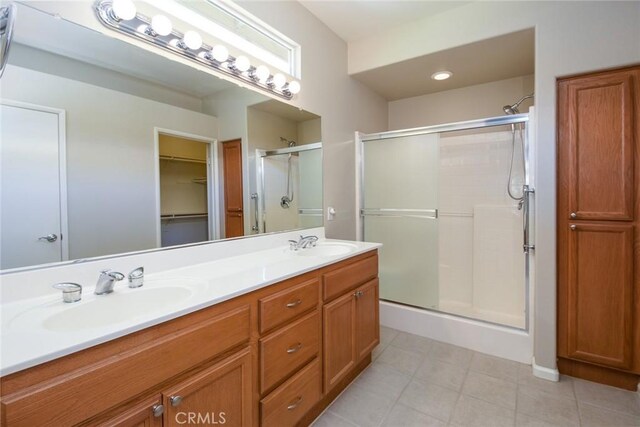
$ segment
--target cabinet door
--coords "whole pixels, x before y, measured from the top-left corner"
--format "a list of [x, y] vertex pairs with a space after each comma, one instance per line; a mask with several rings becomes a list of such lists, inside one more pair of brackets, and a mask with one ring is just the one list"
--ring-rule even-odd
[[632, 221], [634, 217], [634, 98], [634, 79], [637, 86], [639, 73], [632, 69], [567, 80], [559, 83], [559, 143], [562, 148], [559, 154], [559, 168], [566, 168], [567, 177], [565, 190], [568, 203], [567, 219], [614, 220]]
[[165, 410], [164, 426], [179, 426], [187, 424], [212, 425], [223, 424], [230, 427], [241, 426], [250, 426], [252, 422], [252, 401], [251, 355], [248, 348], [196, 374], [162, 393]]
[[91, 423], [96, 427], [162, 427], [162, 417], [164, 410], [162, 403], [162, 397], [158, 395], [125, 408], [116, 415], [111, 417], [104, 421], [99, 421], [95, 424]]
[[324, 306], [324, 352], [323, 356], [324, 366], [324, 391], [327, 392], [346, 375], [354, 367], [356, 362], [355, 319], [356, 313], [354, 292], [352, 291]]
[[618, 368], [630, 369], [632, 365], [634, 292], [633, 279], [633, 226], [624, 224], [605, 224], [599, 223], [570, 224], [568, 252], [568, 280], [567, 335], [568, 357]]
[[374, 279], [356, 290], [356, 348], [358, 361], [372, 351], [379, 342], [379, 300], [378, 296], [379, 280]]

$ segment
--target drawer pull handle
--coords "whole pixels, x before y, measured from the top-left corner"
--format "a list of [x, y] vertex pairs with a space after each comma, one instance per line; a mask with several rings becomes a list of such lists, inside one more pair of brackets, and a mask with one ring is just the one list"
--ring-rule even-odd
[[286, 306], [288, 308], [294, 308], [302, 303], [301, 299], [298, 299], [292, 302], [287, 303]]
[[171, 396], [169, 400], [170, 400], [171, 405], [174, 407], [179, 406], [183, 399], [182, 397], [178, 395], [179, 396]]
[[287, 410], [292, 410], [298, 407], [302, 401], [303, 400], [302, 396], [298, 396], [295, 401], [287, 406]]
[[570, 229], [573, 231], [574, 230], [576, 230], [577, 226], [575, 224], [571, 224], [573, 225], [570, 225]]
[[290, 354], [295, 353], [301, 349], [303, 345], [301, 344], [303, 343], [297, 343], [297, 344], [287, 349], [287, 353]]
[[571, 218], [573, 219], [577, 218], [577, 214], [574, 212], [573, 211], [570, 215]]
[[152, 412], [154, 417], [159, 417], [163, 415], [164, 411], [164, 406], [161, 404], [157, 404], [152, 407]]

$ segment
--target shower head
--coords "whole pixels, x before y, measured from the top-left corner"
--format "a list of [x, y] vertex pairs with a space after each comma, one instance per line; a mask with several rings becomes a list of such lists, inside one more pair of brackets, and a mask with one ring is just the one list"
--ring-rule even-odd
[[512, 114], [519, 114], [518, 106], [525, 100], [534, 97], [534, 93], [532, 93], [532, 94], [524, 96], [514, 104], [512, 105], [507, 105], [503, 106], [503, 110], [507, 115]]

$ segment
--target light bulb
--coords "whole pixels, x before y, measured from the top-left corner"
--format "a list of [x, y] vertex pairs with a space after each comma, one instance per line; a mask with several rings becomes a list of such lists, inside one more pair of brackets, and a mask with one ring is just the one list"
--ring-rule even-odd
[[236, 58], [234, 62], [234, 66], [238, 71], [243, 72], [247, 71], [250, 67], [250, 63], [249, 59], [245, 56], [241, 55]]
[[433, 74], [432, 74], [431, 78], [438, 81], [445, 80], [451, 77], [453, 74], [452, 72], [445, 70], [437, 72]]
[[297, 81], [291, 81], [288, 85], [288, 90], [290, 93], [295, 95], [296, 94], [300, 92], [301, 88], [301, 86], [299, 82]]
[[272, 82], [275, 87], [275, 88], [279, 89], [283, 87], [286, 83], [286, 78], [283, 74], [279, 73], [278, 73], [273, 76], [273, 78]]
[[187, 31], [184, 35], [183, 40], [186, 46], [191, 49], [195, 50], [199, 49], [202, 45], [203, 42], [201, 37], [200, 34], [194, 31]]
[[156, 15], [152, 18], [151, 25], [153, 31], [159, 35], [163, 36], [167, 36], [171, 33], [173, 28], [170, 19], [163, 15]]
[[216, 61], [221, 63], [226, 61], [227, 60], [229, 56], [229, 52], [228, 50], [225, 46], [221, 45], [216, 45], [212, 48], [211, 52], [211, 55]]
[[255, 76], [257, 77], [259, 81], [263, 83], [267, 81], [270, 75], [270, 71], [269, 68], [264, 65], [261, 65], [256, 68], [255, 72]]
[[136, 8], [134, 4], [131, 0], [114, 0], [112, 4], [112, 9], [114, 13], [119, 19], [125, 20], [133, 20], [136, 16]]

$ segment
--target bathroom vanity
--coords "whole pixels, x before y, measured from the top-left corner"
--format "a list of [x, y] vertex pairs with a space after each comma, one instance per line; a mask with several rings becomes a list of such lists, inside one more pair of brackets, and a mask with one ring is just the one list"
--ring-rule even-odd
[[[99, 296], [88, 295], [78, 303], [64, 304], [59, 295], [48, 295], [48, 304], [61, 312], [49, 310], [45, 321], [38, 320], [41, 304], [30, 311], [30, 321], [43, 325], [39, 331], [27, 321], [21, 349], [4, 349], [3, 372], [16, 370], [3, 376], [1, 394], [2, 424], [7, 426], [118, 425], [139, 425], [150, 426], [192, 424], [243, 426], [288, 426], [309, 424], [371, 361], [371, 352], [379, 341], [377, 244], [321, 240], [317, 247], [295, 251], [281, 247], [166, 271], [147, 277], [143, 288], [129, 289], [117, 284], [113, 295]], [[179, 300], [179, 292], [167, 290], [180, 288], [182, 282], [192, 290], [188, 308], [167, 308], [171, 318], [158, 311], [154, 321], [140, 321], [136, 326], [123, 321], [110, 330], [77, 317], [77, 331], [58, 314], [87, 305], [99, 319], [103, 309], [99, 306], [115, 296], [112, 315], [128, 310], [125, 300], [138, 294], [153, 299], [158, 291]], [[11, 316], [2, 337], [4, 346], [20, 345], [9, 329], [21, 327], [21, 315], [12, 315], [11, 311], [3, 315], [3, 322]], [[23, 307], [29, 300], [17, 302]]]

